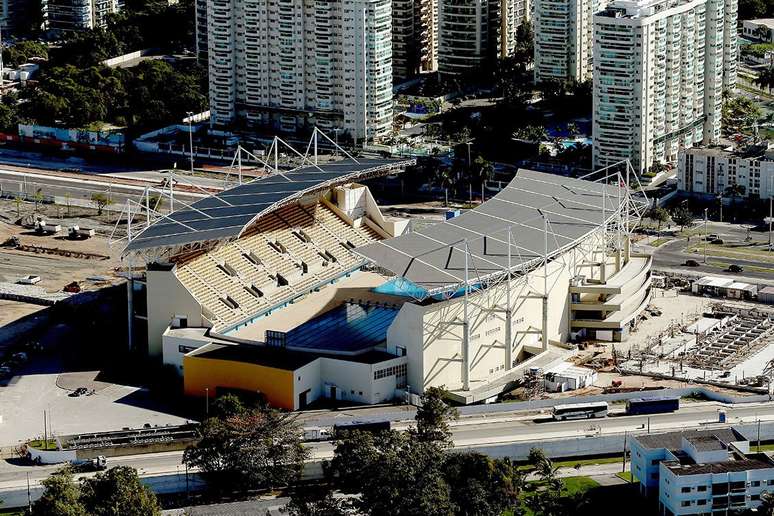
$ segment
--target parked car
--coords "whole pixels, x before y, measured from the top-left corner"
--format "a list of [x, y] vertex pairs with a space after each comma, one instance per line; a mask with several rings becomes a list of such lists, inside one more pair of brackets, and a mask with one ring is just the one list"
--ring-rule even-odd
[[700, 265], [698, 261], [691, 259], [689, 259], [685, 261], [684, 266], [693, 267], [697, 267]]
[[740, 273], [744, 271], [743, 267], [739, 265], [735, 264], [732, 264], [728, 266], [727, 272], [736, 273]]

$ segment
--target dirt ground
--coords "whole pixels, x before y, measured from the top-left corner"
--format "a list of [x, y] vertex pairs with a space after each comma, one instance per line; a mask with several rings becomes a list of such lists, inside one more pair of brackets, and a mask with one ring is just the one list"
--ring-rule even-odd
[[43, 306], [0, 299], [0, 327], [4, 326], [23, 317], [37, 312], [46, 308]]
[[[58, 291], [72, 281], [85, 282], [87, 277], [106, 277], [111, 282], [116, 279], [114, 271], [121, 264], [117, 256], [119, 249], [109, 250], [106, 238], [99, 235], [87, 240], [79, 241], [72, 241], [62, 236], [40, 236], [31, 231], [16, 225], [0, 222], [0, 244], [12, 236], [17, 236], [23, 246], [93, 254], [99, 256], [87, 259], [62, 256], [55, 252], [35, 252], [31, 250], [20, 250], [8, 248], [0, 248], [0, 281], [15, 282], [23, 275], [40, 275], [41, 281], [38, 285], [49, 291]], [[89, 288], [89, 284], [84, 284], [81, 288]]]
[[[83, 290], [91, 290], [121, 281], [115, 271], [121, 264], [119, 257], [121, 245], [110, 248], [106, 234], [106, 225], [96, 222], [86, 209], [72, 209], [71, 215], [82, 215], [89, 218], [56, 219], [55, 223], [62, 226], [63, 234], [50, 236], [37, 235], [33, 230], [14, 223], [16, 219], [16, 206], [14, 202], [2, 200], [0, 204], [0, 245], [11, 237], [16, 236], [25, 250], [0, 246], [0, 282], [16, 283], [24, 275], [38, 275], [42, 280], [36, 285], [50, 292], [61, 291], [65, 285], [77, 280]], [[28, 315], [46, 307], [13, 301], [0, 300], [0, 327]], [[67, 227], [74, 224], [97, 229], [97, 234], [93, 238], [78, 241], [70, 240], [64, 235]], [[24, 217], [34, 217], [32, 204], [24, 203], [20, 210]], [[96, 255], [92, 257], [67, 257], [62, 254], [72, 252]], [[43, 209], [47, 212], [56, 212], [56, 207], [48, 205]], [[41, 214], [49, 221], [53, 218], [45, 214]]]

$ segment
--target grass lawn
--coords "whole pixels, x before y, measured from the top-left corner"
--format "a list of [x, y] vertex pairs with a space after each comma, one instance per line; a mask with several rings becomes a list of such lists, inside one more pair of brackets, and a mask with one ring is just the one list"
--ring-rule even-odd
[[573, 494], [585, 492], [600, 486], [599, 483], [589, 477], [580, 476], [578, 477], [570, 477], [564, 479], [565, 487], [563, 494], [573, 495]]
[[[743, 267], [744, 271], [760, 272], [765, 273], [774, 273], [774, 266], [773, 268], [744, 265]], [[710, 266], [723, 269], [727, 269], [731, 265], [725, 262], [709, 261], [706, 263]]]
[[[620, 455], [612, 456], [607, 455], [603, 456], [594, 456], [590, 457], [560, 460], [553, 461], [554, 467], [570, 468], [575, 467], [578, 463], [582, 466], [616, 463], [622, 460]], [[520, 471], [521, 470], [531, 469], [533, 467], [527, 463], [519, 466]]]
[[625, 471], [627, 472], [622, 472], [616, 473], [616, 476], [628, 482], [632, 482], [633, 480], [632, 475], [630, 471]]
[[38, 439], [36, 440], [32, 440], [27, 443], [29, 447], [37, 449], [56, 450], [57, 446], [56, 440], [50, 439], [48, 440], [48, 444], [49, 445], [45, 446], [46, 442], [42, 439]]
[[[653, 501], [640, 497], [638, 484], [631, 483], [603, 486], [588, 477], [580, 476], [563, 479], [567, 490], [562, 494], [569, 495], [581, 492], [585, 493], [589, 503], [578, 510], [575, 516], [620, 516], [624, 514], [628, 516], [652, 516], [658, 513]], [[534, 513], [526, 508], [524, 515], [534, 516]], [[527, 492], [522, 495], [522, 499], [529, 497], [533, 492]], [[503, 516], [513, 516], [509, 512]]]
[[649, 244], [654, 247], [658, 247], [674, 239], [670, 238], [659, 238], [655, 240], [654, 240]]
[[[562, 478], [565, 486], [562, 492], [562, 496], [571, 496], [580, 493], [584, 493], [594, 489], [600, 487], [599, 483], [589, 477], [583, 476], [576, 477]], [[534, 490], [522, 492], [521, 497], [522, 500], [526, 500], [533, 496], [536, 491]], [[537, 490], [543, 484], [540, 480], [528, 483]], [[525, 506], [524, 516], [534, 516], [535, 513]]]
[[[754, 258], [761, 261], [774, 263], [774, 252], [770, 252], [765, 250], [748, 247], [728, 247], [723, 245], [713, 244], [707, 244], [706, 248], [708, 256], [726, 257], [728, 258], [747, 259]], [[694, 253], [703, 254], [704, 250], [704, 244], [691, 245], [688, 251]]]

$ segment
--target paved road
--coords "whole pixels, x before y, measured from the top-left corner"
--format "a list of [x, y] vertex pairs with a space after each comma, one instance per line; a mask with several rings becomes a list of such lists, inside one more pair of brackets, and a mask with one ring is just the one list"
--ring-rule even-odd
[[[118, 209], [129, 199], [137, 201], [142, 197], [146, 186], [151, 185], [158, 186], [157, 181], [129, 181], [122, 179], [101, 176], [95, 177], [84, 174], [59, 174], [41, 171], [34, 172], [0, 169], [0, 193], [15, 195], [19, 193], [25, 194], [31, 198], [37, 192], [41, 192], [44, 196], [57, 198], [57, 203], [64, 204], [68, 202], [74, 205], [93, 206], [91, 195], [97, 192], [102, 192], [110, 196], [113, 200], [113, 207]], [[183, 202], [189, 203], [204, 197], [208, 193], [197, 191], [187, 191], [175, 190], [175, 198]]]
[[[547, 414], [540, 415], [511, 412], [487, 419], [476, 418], [459, 420], [453, 427], [453, 438], [456, 447], [463, 449], [484, 445], [579, 437], [592, 434], [621, 434], [625, 431], [643, 430], [647, 428], [649, 418], [651, 432], [698, 427], [716, 421], [720, 404], [713, 402], [691, 404], [675, 413], [649, 416], [612, 416], [602, 419], [553, 422]], [[173, 474], [183, 471], [181, 463], [182, 452], [161, 453], [110, 458], [109, 465], [125, 465], [137, 468], [142, 476]], [[25, 485], [28, 472], [32, 482], [38, 482], [57, 468], [56, 466], [29, 466], [6, 462], [0, 463], [0, 490]], [[728, 423], [753, 422], [757, 420], [774, 421], [774, 404], [757, 403], [733, 406], [726, 408]], [[329, 459], [333, 453], [333, 444], [329, 442], [307, 443], [311, 451], [311, 460]], [[395, 426], [406, 429], [408, 422]]]
[[[653, 265], [654, 269], [697, 274], [709, 274], [718, 275], [724, 272], [723, 268], [703, 263], [703, 254], [690, 253], [684, 252], [689, 242], [684, 238], [679, 238], [655, 248], [650, 248], [653, 253]], [[706, 261], [715, 263], [736, 264], [747, 268], [743, 273], [744, 279], [735, 273], [730, 275], [743, 281], [746, 279], [756, 283], [761, 281], [774, 283], [774, 278], [770, 272], [750, 270], [749, 267], [774, 268], [774, 263], [751, 259], [743, 259], [715, 256], [708, 256]], [[762, 243], [767, 241], [768, 234], [764, 232], [748, 231], [749, 226], [715, 222], [710, 222], [707, 232], [711, 234], [716, 234], [727, 242], [743, 242], [748, 235], [755, 241]], [[699, 262], [699, 267], [687, 267], [683, 264], [689, 259]], [[690, 243], [695, 245], [698, 237], [693, 237]], [[701, 227], [703, 221], [697, 222], [697, 227]]]

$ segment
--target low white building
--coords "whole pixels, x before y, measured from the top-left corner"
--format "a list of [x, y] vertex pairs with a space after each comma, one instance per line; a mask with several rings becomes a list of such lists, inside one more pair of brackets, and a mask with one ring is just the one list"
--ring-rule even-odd
[[757, 293], [757, 286], [752, 284], [736, 281], [732, 278], [705, 276], [693, 282], [692, 287], [692, 293], [702, 295], [704, 294], [716, 297], [725, 297], [733, 299], [751, 299], [755, 297]]
[[563, 363], [548, 370], [545, 374], [545, 389], [551, 392], [562, 392], [574, 390], [592, 386], [596, 381], [598, 377], [597, 372], [589, 368], [575, 366], [568, 362]]
[[727, 187], [738, 186], [742, 197], [752, 196], [764, 199], [774, 196], [774, 147], [768, 142], [742, 149], [735, 149], [727, 146], [697, 147], [681, 150], [678, 159], [678, 189], [691, 194], [701, 195], [703, 194], [712, 195], [725, 194]]
[[766, 43], [774, 43], [774, 18], [762, 19], [744, 20], [742, 23], [742, 36], [749, 39]]
[[643, 493], [648, 494], [657, 489], [660, 515], [728, 514], [747, 509], [754, 509], [761, 505], [761, 494], [774, 489], [774, 461], [763, 453], [750, 453], [748, 440], [732, 428], [722, 429], [663, 433], [632, 437], [631, 452], [632, 476], [638, 482]]

